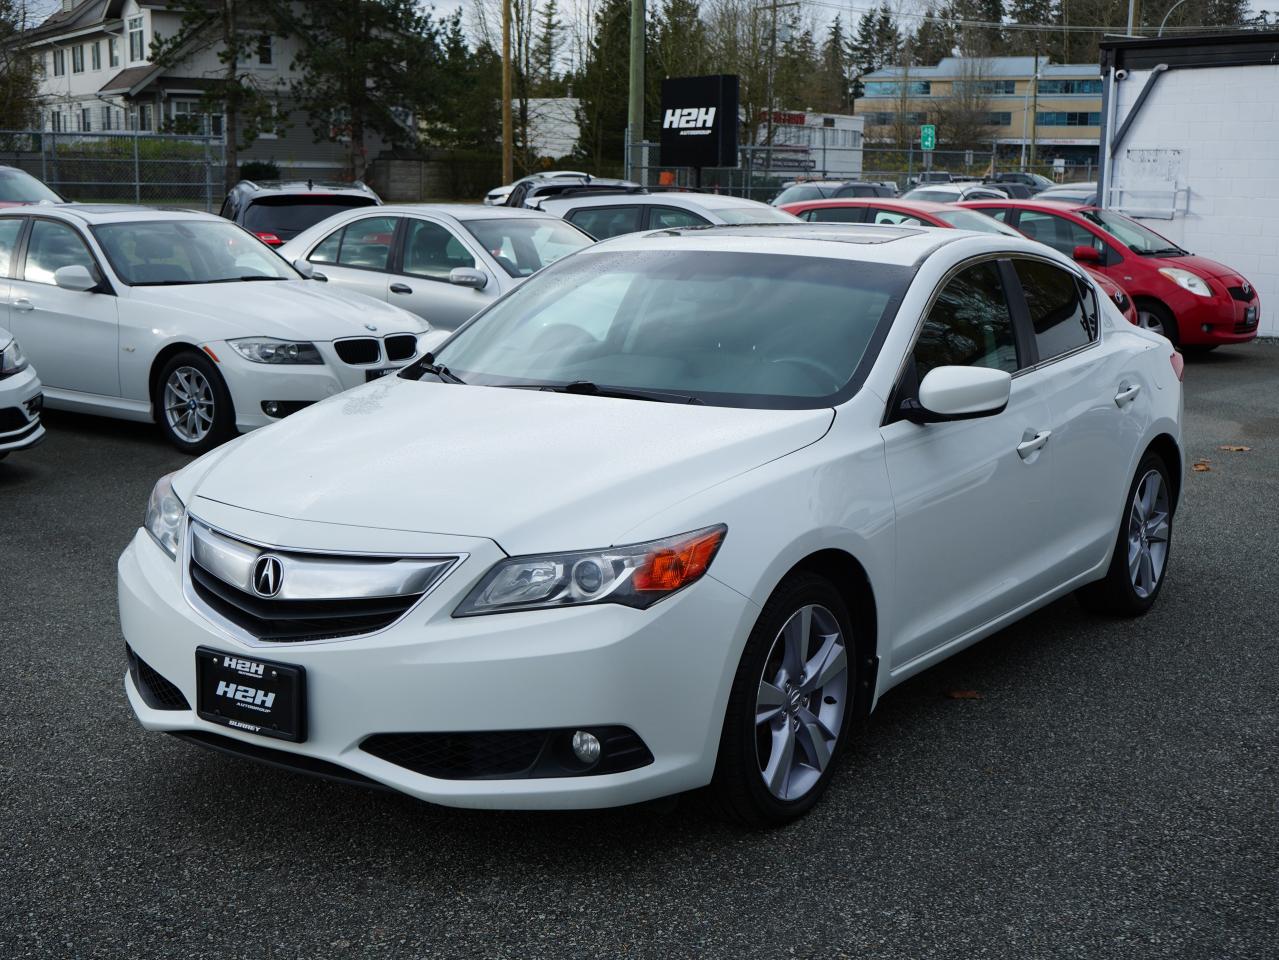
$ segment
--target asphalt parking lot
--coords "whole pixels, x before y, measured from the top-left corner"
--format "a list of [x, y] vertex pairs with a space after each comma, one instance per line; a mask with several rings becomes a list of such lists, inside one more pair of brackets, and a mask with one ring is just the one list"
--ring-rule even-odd
[[256, 958], [369, 957], [1276, 957], [1279, 947], [1279, 682], [1274, 574], [1279, 562], [1279, 343], [1222, 348], [1186, 367], [1188, 455], [1210, 469], [1187, 472], [1168, 581], [1156, 610], [1136, 623], [1092, 619], [1064, 600], [890, 692], [813, 814], [782, 831], [752, 835], [722, 825], [693, 804], [586, 814], [498, 814], [455, 811], [302, 777], [210, 753], [136, 726], [122, 693], [124, 659], [115, 606], [115, 559], [138, 525], [153, 480], [184, 462], [150, 427], [53, 413], [47, 442], [0, 467], [0, 957]]

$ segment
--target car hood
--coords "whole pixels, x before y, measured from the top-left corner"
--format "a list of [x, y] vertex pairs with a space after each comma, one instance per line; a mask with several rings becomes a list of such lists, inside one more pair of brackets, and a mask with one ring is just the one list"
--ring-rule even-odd
[[290, 339], [325, 341], [368, 331], [370, 323], [379, 335], [397, 332], [421, 333], [430, 327], [422, 319], [402, 309], [361, 294], [315, 281], [298, 280], [140, 287], [133, 287], [129, 295], [133, 301], [152, 305], [161, 309], [206, 317], [212, 322], [208, 329], [223, 332], [207, 339], [224, 339], [234, 336], [272, 336]]
[[1155, 266], [1167, 265], [1189, 270], [1201, 276], [1216, 278], [1225, 277], [1240, 277], [1238, 271], [1218, 262], [1202, 256], [1191, 254], [1181, 256], [1172, 256], [1156, 258], [1159, 262]]
[[177, 485], [178, 494], [198, 513], [198, 497], [248, 510], [297, 520], [493, 539], [511, 554], [610, 546], [638, 523], [700, 491], [819, 440], [835, 417], [832, 409], [762, 410], [651, 402], [505, 388], [453, 385], [388, 378], [333, 397], [273, 426], [238, 439], [221, 458], [202, 458]]

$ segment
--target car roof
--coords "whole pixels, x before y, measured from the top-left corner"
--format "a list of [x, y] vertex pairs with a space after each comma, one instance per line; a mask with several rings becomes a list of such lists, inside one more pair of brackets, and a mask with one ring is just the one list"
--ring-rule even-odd
[[91, 224], [136, 221], [177, 220], [203, 220], [229, 222], [220, 217], [201, 211], [172, 208], [162, 208], [139, 205], [111, 204], [70, 204], [32, 204], [0, 211], [0, 215], [52, 216]]
[[587, 194], [548, 198], [542, 202], [545, 210], [557, 210], [569, 207], [655, 205], [670, 206], [684, 208], [699, 208], [708, 210], [750, 207], [771, 207], [761, 202], [730, 195], [687, 191], [660, 191], [640, 193], [604, 193], [595, 195]]
[[428, 214], [450, 217], [459, 221], [495, 220], [516, 218], [547, 219], [558, 219], [545, 212], [536, 209], [461, 203], [447, 204], [413, 204], [389, 204], [376, 207], [359, 208], [361, 213], [376, 216]]
[[1094, 204], [1063, 200], [1054, 200], [1050, 198], [1042, 198], [1042, 194], [1030, 199], [979, 199], [963, 201], [958, 205], [967, 207], [978, 208], [986, 206], [995, 206], [1020, 209], [1039, 210], [1051, 212], [1074, 212], [1093, 208]]
[[360, 181], [350, 183], [318, 180], [290, 180], [268, 181], [240, 180], [232, 189], [245, 191], [257, 194], [320, 194], [331, 195], [335, 194], [368, 196], [373, 195], [373, 191]]
[[864, 197], [860, 198], [831, 198], [823, 200], [799, 201], [783, 205], [788, 209], [800, 210], [821, 209], [836, 207], [874, 207], [895, 210], [933, 214], [955, 210], [954, 205], [936, 201], [920, 200], [909, 200], [887, 197]]

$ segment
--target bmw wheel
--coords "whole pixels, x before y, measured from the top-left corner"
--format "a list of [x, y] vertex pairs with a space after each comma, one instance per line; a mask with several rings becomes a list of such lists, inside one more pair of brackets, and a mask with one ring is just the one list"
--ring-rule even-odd
[[219, 445], [234, 434], [235, 416], [231, 398], [220, 375], [210, 360], [201, 354], [192, 351], [179, 354], [172, 358], [161, 371], [157, 393], [157, 418], [162, 430], [174, 446], [186, 453], [201, 454]]
[[796, 573], [783, 581], [763, 609], [743, 652], [727, 709], [712, 792], [725, 814], [750, 826], [777, 825], [796, 818], [812, 807], [825, 789], [847, 734], [852, 708], [854, 648], [850, 618], [842, 597], [826, 579], [810, 573]]

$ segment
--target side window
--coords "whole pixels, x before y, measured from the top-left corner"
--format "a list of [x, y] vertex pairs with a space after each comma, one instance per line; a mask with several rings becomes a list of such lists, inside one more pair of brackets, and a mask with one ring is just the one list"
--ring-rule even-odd
[[1046, 262], [1018, 259], [1014, 263], [1027, 305], [1041, 362], [1086, 345], [1097, 338], [1095, 299], [1087, 297], [1090, 307], [1086, 309], [1079, 281], [1073, 274]]
[[337, 262], [340, 245], [345, 228], [333, 232], [314, 248], [308, 258], [310, 262], [332, 264]]
[[35, 220], [27, 250], [23, 280], [54, 285], [54, 274], [57, 269], [72, 265], [83, 265], [93, 276], [98, 276], [95, 261], [79, 234], [72, 228], [64, 224], [45, 220]]
[[474, 259], [465, 246], [446, 228], [430, 221], [410, 219], [404, 249], [403, 272], [414, 276], [447, 281], [453, 268], [475, 266]]
[[658, 229], [675, 228], [706, 225], [708, 221], [704, 218], [692, 212], [677, 208], [655, 206], [650, 208], [648, 225], [650, 229]]
[[808, 219], [817, 222], [857, 223], [862, 223], [865, 211], [859, 207], [830, 207], [809, 211]]
[[873, 217], [870, 221], [876, 224], [883, 224], [913, 226], [919, 226], [923, 223], [917, 218], [910, 215], [884, 209], [877, 209], [870, 211]]
[[1003, 223], [1008, 223], [1012, 211], [1008, 208], [984, 207], [980, 209], [980, 213], [993, 218]]
[[616, 236], [639, 231], [642, 211], [639, 206], [603, 206], [572, 211], [567, 219], [599, 241]]
[[386, 272], [389, 268], [390, 258], [398, 217], [371, 217], [350, 222], [341, 233], [336, 262], [340, 266]]
[[24, 221], [22, 218], [11, 217], [0, 219], [0, 277], [8, 277], [13, 265], [13, 258]]
[[1017, 226], [1019, 230], [1028, 237], [1052, 247], [1068, 257], [1073, 257], [1075, 246], [1089, 246], [1102, 250], [1100, 242], [1090, 231], [1071, 221], [1059, 216], [1028, 210], [1022, 210]]
[[1013, 372], [1019, 369], [1013, 324], [998, 265], [995, 261], [986, 261], [963, 270], [948, 282], [934, 303], [923, 325], [913, 353], [919, 380], [935, 367], [950, 365], [981, 366]]

